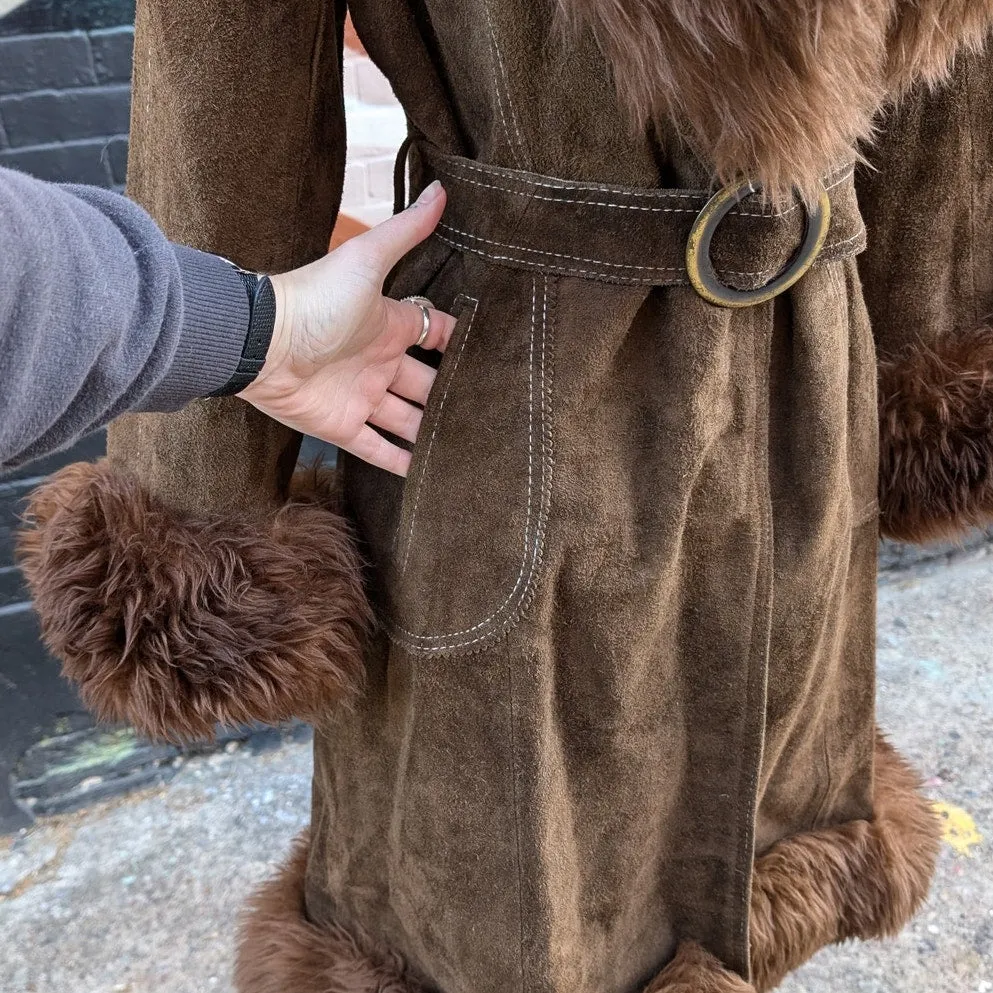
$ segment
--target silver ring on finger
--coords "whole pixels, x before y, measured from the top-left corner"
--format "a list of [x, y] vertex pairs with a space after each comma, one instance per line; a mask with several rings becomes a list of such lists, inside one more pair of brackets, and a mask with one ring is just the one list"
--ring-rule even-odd
[[409, 302], [414, 304], [421, 309], [423, 317], [423, 330], [414, 347], [419, 347], [423, 345], [427, 338], [430, 330], [430, 310], [433, 306], [432, 302], [427, 298], [422, 296], [412, 295], [403, 298], [403, 302]]
[[422, 312], [423, 326], [420, 336], [415, 344], [415, 347], [421, 347], [427, 339], [430, 331], [430, 322], [431, 320], [430, 311], [427, 306], [419, 303], [417, 305]]

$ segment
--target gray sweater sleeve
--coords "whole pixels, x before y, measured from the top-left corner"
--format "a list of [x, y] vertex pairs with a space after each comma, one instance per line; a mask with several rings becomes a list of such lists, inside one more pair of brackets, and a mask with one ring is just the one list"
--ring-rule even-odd
[[223, 259], [170, 243], [145, 211], [124, 197], [97, 188], [52, 185], [0, 168], [0, 472], [69, 445], [126, 411], [172, 411], [225, 385], [237, 367], [247, 332], [249, 313], [246, 291], [238, 273]]

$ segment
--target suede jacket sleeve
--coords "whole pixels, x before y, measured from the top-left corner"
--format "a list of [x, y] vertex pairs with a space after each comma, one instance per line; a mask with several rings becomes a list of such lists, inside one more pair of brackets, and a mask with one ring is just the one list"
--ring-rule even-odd
[[[360, 649], [367, 613], [355, 551], [324, 478], [290, 484], [301, 438], [236, 398], [193, 403], [179, 413], [127, 415], [111, 425], [105, 462], [70, 466], [35, 494], [20, 549], [45, 639], [88, 705], [102, 718], [128, 721], [155, 738], [197, 738], [211, 735], [215, 725], [313, 718], [360, 683]], [[138, 0], [128, 193], [149, 211], [170, 239], [216, 253], [254, 271], [281, 271], [306, 263], [326, 252], [344, 180], [345, 132], [341, 76], [344, 0]]]
[[935, 89], [918, 88], [881, 121], [880, 135], [869, 153], [870, 166], [858, 176], [860, 206], [868, 227], [868, 251], [860, 257], [860, 268], [879, 358], [880, 455], [880, 505], [883, 534], [902, 541], [921, 542], [954, 536], [969, 527], [989, 524], [993, 515], [993, 295], [993, 53], [960, 53], [951, 80]]

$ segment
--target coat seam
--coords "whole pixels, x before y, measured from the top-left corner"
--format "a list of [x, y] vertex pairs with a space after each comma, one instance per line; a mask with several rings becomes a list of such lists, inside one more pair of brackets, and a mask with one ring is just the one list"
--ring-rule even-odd
[[[528, 161], [516, 116], [506, 76], [506, 69], [499, 45], [488, 0], [483, 0], [484, 11], [486, 16], [492, 57], [492, 70], [494, 89], [506, 139], [515, 163], [519, 166], [525, 165]], [[505, 95], [517, 142], [515, 147], [515, 138], [507, 122], [501, 90]]]
[[[442, 223], [438, 227], [498, 248], [503, 247], [508, 251], [527, 252], [553, 259], [572, 260], [608, 267], [640, 269], [655, 273], [667, 282], [659, 283], [657, 278], [612, 273], [593, 269], [582, 269], [536, 259], [527, 259], [512, 255], [497, 254], [440, 233], [437, 229], [432, 236], [445, 244], [471, 253], [494, 262], [503, 262], [541, 271], [634, 285], [683, 285], [689, 282], [687, 278], [675, 279], [672, 274], [685, 274], [685, 267], [644, 267], [564, 255], [526, 247], [497, 242], [464, 232]], [[827, 246], [815, 264], [820, 265], [841, 260], [836, 252], [864, 239], [865, 231], [861, 230], [856, 235]], [[779, 267], [753, 272], [718, 269], [718, 275], [742, 275], [754, 278], [770, 275], [779, 271]]]
[[[758, 723], [753, 755], [749, 746], [747, 724], [745, 733], [746, 761], [751, 763], [744, 770], [747, 780], [747, 818], [744, 824], [744, 837], [739, 837], [735, 871], [739, 881], [735, 914], [739, 918], [737, 956], [741, 961], [746, 979], [751, 979], [750, 950], [750, 910], [754, 853], [755, 822], [758, 814], [758, 785], [764, 756], [768, 695], [768, 667], [774, 597], [774, 522], [769, 473], [769, 370], [771, 339], [770, 328], [763, 334], [754, 336], [754, 365], [757, 391], [756, 430], [760, 432], [761, 444], [756, 445], [755, 479], [760, 491], [761, 518], [758, 580], [765, 585], [756, 591], [758, 601], [753, 612], [753, 626], [760, 621], [761, 630], [753, 630], [747, 670], [746, 713], [758, 713]], [[761, 678], [757, 681], [754, 673], [757, 653], [761, 658]], [[768, 322], [772, 322], [776, 301], [768, 309]], [[761, 637], [761, 652], [756, 653], [755, 641]], [[755, 691], [760, 693], [759, 701], [752, 698]], [[762, 684], [754, 688], [753, 680]]]
[[[307, 140], [312, 131], [309, 126], [314, 119], [319, 87], [320, 70], [325, 48], [325, 35], [329, 9], [337, 9], [337, 2], [328, 2], [320, 5], [315, 34], [311, 51], [310, 68], [310, 81], [301, 147], [301, 154], [297, 160], [305, 164], [311, 157], [307, 150]], [[300, 168], [300, 174], [297, 184], [295, 208], [295, 215], [299, 219], [304, 197], [304, 191], [307, 178], [307, 168]], [[302, 236], [302, 227], [298, 222], [294, 227], [293, 244], [294, 256], [296, 258]]]
[[509, 658], [506, 663], [506, 668], [508, 683], [512, 799], [513, 803], [515, 834], [515, 849], [517, 869], [518, 908], [519, 930], [519, 959], [520, 989], [522, 993], [525, 988], [525, 935], [523, 869], [521, 850], [520, 812], [517, 779], [517, 755], [515, 706], [513, 668]]

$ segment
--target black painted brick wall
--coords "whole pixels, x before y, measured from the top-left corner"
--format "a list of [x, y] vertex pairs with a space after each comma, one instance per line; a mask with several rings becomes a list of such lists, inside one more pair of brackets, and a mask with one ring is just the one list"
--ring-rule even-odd
[[125, 183], [133, 30], [129, 25], [99, 29], [0, 36], [0, 166], [16, 168], [48, 180], [84, 183], [119, 188]]
[[[125, 182], [133, 33], [133, 3], [128, 0], [28, 0], [0, 19], [0, 166], [16, 168], [44, 179], [121, 188]], [[53, 722], [62, 715], [83, 709], [68, 684], [60, 679], [58, 664], [43, 650], [20, 572], [13, 563], [14, 533], [25, 497], [41, 478], [67, 462], [98, 457], [104, 449], [103, 433], [85, 439], [71, 451], [33, 464], [0, 481], [0, 834], [26, 823], [26, 814], [17, 807], [9, 790], [11, 769], [27, 747], [52, 732]]]

